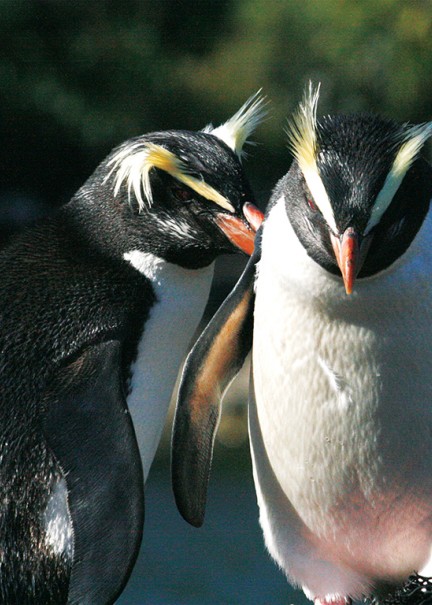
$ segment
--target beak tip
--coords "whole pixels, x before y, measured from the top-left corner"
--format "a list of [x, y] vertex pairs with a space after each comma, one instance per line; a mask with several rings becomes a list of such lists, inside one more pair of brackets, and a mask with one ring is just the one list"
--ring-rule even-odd
[[258, 231], [259, 228], [264, 219], [264, 213], [258, 208], [250, 202], [245, 202], [242, 209], [245, 217], [249, 224], [255, 232]]
[[231, 215], [221, 214], [217, 221], [219, 226], [231, 242], [239, 249], [249, 256], [254, 252], [254, 241], [256, 232], [259, 228], [264, 218], [264, 214], [255, 206], [251, 202], [246, 202], [242, 208], [244, 219]]
[[340, 239], [335, 236], [331, 236], [332, 245], [339, 268], [341, 272], [346, 293], [348, 295], [352, 294], [356, 276], [361, 266], [360, 259], [359, 237], [353, 228], [349, 227], [343, 234]]

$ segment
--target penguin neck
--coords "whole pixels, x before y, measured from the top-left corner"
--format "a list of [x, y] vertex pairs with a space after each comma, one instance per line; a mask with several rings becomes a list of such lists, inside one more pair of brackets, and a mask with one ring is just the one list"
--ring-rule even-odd
[[170, 263], [152, 254], [134, 249], [124, 254], [124, 259], [138, 271], [149, 279], [154, 290], [156, 301], [145, 324], [138, 344], [136, 358], [131, 367], [127, 402], [132, 418], [141, 454], [145, 479], [147, 478], [163, 429], [178, 372], [192, 338], [204, 311], [208, 298], [214, 271], [214, 263], [202, 269], [189, 270]]

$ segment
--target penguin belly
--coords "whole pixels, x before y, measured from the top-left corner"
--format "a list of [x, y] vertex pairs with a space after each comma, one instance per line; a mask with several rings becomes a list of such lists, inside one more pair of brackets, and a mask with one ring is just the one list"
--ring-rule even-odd
[[167, 262], [152, 254], [133, 251], [125, 255], [125, 259], [150, 280], [156, 297], [156, 301], [144, 326], [137, 350], [136, 358], [132, 366], [127, 401], [133, 422], [142, 459], [144, 475], [146, 480], [160, 440], [174, 387], [181, 364], [187, 352], [187, 348], [202, 317], [208, 298], [214, 271], [214, 263], [202, 269], [189, 270]]
[[427, 565], [431, 552], [432, 524], [432, 443], [430, 402], [432, 397], [431, 355], [432, 319], [428, 304], [430, 290], [424, 275], [426, 247], [421, 245], [429, 232], [429, 224], [423, 227], [415, 244], [399, 265], [384, 275], [359, 282], [353, 295], [347, 298], [340, 283], [311, 261], [293, 233], [281, 204], [276, 204], [265, 225], [262, 256], [257, 283], [253, 352], [253, 383], [250, 417], [251, 443], [261, 522], [269, 551], [293, 582], [301, 585], [310, 598], [337, 595], [360, 597], [382, 583], [397, 584]]

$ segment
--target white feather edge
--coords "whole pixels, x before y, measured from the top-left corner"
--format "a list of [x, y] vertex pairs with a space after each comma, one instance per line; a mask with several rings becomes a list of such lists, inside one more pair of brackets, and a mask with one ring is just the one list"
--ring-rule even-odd
[[265, 96], [261, 95], [262, 89], [260, 89], [246, 101], [238, 111], [227, 121], [221, 125], [215, 128], [210, 123], [202, 131], [211, 134], [226, 143], [236, 154], [241, 159], [244, 155], [243, 147], [248, 138], [257, 127], [265, 118], [268, 112], [268, 102]]

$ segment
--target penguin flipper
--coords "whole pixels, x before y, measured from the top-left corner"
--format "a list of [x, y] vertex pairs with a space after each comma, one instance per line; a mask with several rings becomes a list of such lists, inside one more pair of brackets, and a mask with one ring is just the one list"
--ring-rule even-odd
[[87, 349], [72, 363], [58, 372], [49, 390], [44, 427], [46, 439], [63, 471], [67, 487], [67, 497], [74, 538], [73, 559], [67, 605], [103, 605], [113, 603], [121, 592], [129, 576], [138, 553], [141, 541], [144, 516], [144, 495], [142, 466], [134, 431], [122, 387], [121, 372], [121, 353], [119, 341], [109, 341]]
[[261, 229], [256, 235], [254, 252], [235, 287], [221, 306], [197, 341], [186, 361], [180, 384], [173, 430], [172, 447], [172, 483], [177, 506], [180, 513], [186, 521], [197, 527], [203, 524], [215, 434], [221, 411], [221, 403], [224, 393], [241, 368], [252, 345], [255, 271], [260, 257]]

